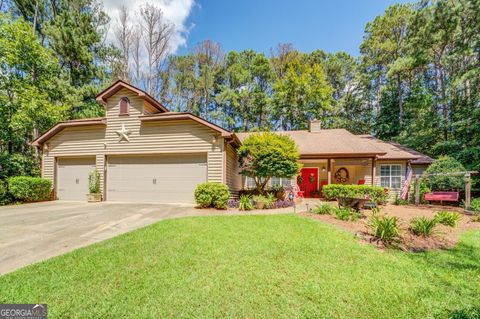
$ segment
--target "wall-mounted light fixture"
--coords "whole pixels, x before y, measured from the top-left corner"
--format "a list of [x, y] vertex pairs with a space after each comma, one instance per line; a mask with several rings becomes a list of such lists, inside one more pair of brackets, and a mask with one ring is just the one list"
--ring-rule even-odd
[[325, 172], [326, 170], [325, 166], [322, 167], [322, 172]]
[[212, 138], [212, 143], [215, 144], [218, 142], [218, 136], [217, 135], [213, 135]]

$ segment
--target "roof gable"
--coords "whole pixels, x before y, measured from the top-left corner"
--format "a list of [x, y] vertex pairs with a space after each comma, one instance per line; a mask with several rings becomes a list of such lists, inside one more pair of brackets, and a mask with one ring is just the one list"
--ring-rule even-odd
[[133, 92], [138, 96], [142, 98], [155, 108], [162, 113], [170, 111], [159, 102], [147, 93], [146, 92], [127, 83], [121, 80], [117, 80], [116, 82], [107, 88], [102, 91], [96, 96], [96, 100], [101, 103], [104, 104], [107, 102], [108, 98], [112, 96], [120, 90], [125, 88]]

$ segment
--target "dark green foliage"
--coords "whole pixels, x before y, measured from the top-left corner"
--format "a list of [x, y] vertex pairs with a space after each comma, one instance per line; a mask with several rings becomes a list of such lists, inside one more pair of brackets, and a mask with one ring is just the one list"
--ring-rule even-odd
[[6, 202], [7, 190], [5, 183], [1, 180], [0, 181], [0, 205], [4, 204]]
[[241, 174], [251, 177], [255, 180], [258, 190], [263, 193], [266, 185], [272, 176], [289, 178], [297, 174], [302, 166], [298, 163], [299, 156], [298, 147], [294, 141], [288, 136], [266, 132], [253, 134], [246, 138], [238, 150]]
[[435, 191], [461, 190], [464, 186], [464, 174], [450, 175], [443, 175], [440, 173], [453, 173], [464, 172], [465, 170], [464, 166], [459, 162], [453, 158], [447, 156], [443, 156], [438, 159], [425, 170], [425, 174], [437, 174], [423, 177], [427, 184], [429, 188]]
[[323, 203], [313, 208], [312, 211], [313, 213], [323, 215], [328, 214], [332, 214], [336, 208], [333, 206], [327, 203]]
[[195, 200], [198, 206], [203, 208], [212, 207], [219, 209], [226, 209], [228, 200], [230, 197], [230, 193], [228, 187], [224, 184], [212, 182], [208, 182], [197, 185], [196, 189], [194, 194]]
[[399, 237], [400, 229], [398, 223], [398, 218], [394, 216], [381, 216], [377, 214], [373, 214], [369, 220], [368, 227], [371, 231], [373, 236], [384, 243], [387, 246], [392, 244], [398, 241]]
[[241, 195], [239, 202], [238, 209], [244, 211], [251, 210], [254, 208], [252, 204], [249, 196], [245, 195]]
[[433, 233], [434, 229], [437, 224], [437, 220], [435, 218], [431, 219], [430, 219], [426, 217], [418, 217], [411, 220], [409, 229], [414, 235], [426, 237], [430, 237]]
[[[431, 192], [431, 189], [429, 188], [425, 179], [419, 179], [418, 182], [420, 188], [419, 189], [419, 195], [420, 203], [424, 204], [428, 202], [429, 201], [425, 201], [424, 197], [425, 193], [427, 193]], [[413, 180], [411, 185], [409, 189], [409, 192], [408, 199], [410, 203], [414, 203], [415, 201], [415, 194], [416, 184], [417, 184], [416, 180]]]
[[356, 221], [363, 217], [363, 215], [359, 212], [357, 212], [351, 209], [346, 207], [344, 208], [336, 207], [332, 207], [332, 209], [329, 214], [331, 214], [336, 218], [343, 221]]
[[357, 198], [369, 198], [373, 202], [381, 203], [386, 201], [387, 197], [385, 193], [383, 188], [378, 186], [364, 185], [349, 185], [335, 184], [331, 184], [323, 187], [323, 194], [327, 200], [334, 200], [340, 197]]
[[475, 198], [471, 199], [471, 210], [476, 212], [480, 212], [480, 198]]
[[461, 218], [461, 216], [459, 213], [446, 211], [441, 211], [436, 214], [434, 218], [438, 223], [447, 226], [451, 227], [455, 227], [458, 223], [458, 222]]
[[11, 195], [17, 200], [25, 202], [30, 202], [41, 201], [50, 199], [51, 194], [52, 190], [52, 182], [49, 180], [37, 177], [21, 176], [16, 176], [8, 179], [8, 190]]

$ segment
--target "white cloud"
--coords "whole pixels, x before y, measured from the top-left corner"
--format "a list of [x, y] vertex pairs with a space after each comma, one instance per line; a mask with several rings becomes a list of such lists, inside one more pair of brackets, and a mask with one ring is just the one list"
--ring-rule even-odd
[[186, 42], [189, 30], [194, 26], [192, 25], [187, 25], [187, 20], [195, 3], [195, 0], [122, 0], [103, 0], [105, 12], [110, 16], [111, 20], [107, 37], [108, 42], [115, 42], [114, 30], [118, 22], [119, 9], [124, 6], [128, 9], [131, 14], [131, 19], [133, 23], [138, 18], [134, 17], [138, 14], [139, 8], [147, 3], [154, 5], [161, 8], [166, 19], [174, 25], [174, 33], [171, 39], [171, 53], [175, 53], [180, 47], [186, 45]]

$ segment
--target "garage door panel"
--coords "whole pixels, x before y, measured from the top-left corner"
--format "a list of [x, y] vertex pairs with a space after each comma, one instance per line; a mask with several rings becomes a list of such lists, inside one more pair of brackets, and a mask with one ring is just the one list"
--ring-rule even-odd
[[107, 180], [107, 200], [114, 201], [151, 202], [168, 203], [193, 203], [194, 199], [193, 196], [194, 190], [197, 184], [205, 182], [207, 175], [206, 154], [197, 154], [193, 155], [178, 155], [144, 156], [112, 157], [108, 159]]
[[95, 163], [95, 157], [89, 157], [87, 158], [57, 158], [57, 197], [61, 200], [74, 200], [85, 201], [88, 190], [88, 177], [91, 171], [92, 171], [96, 168]]

